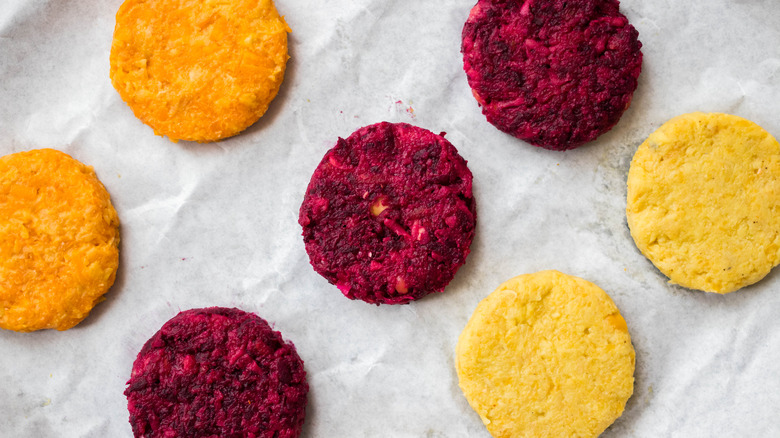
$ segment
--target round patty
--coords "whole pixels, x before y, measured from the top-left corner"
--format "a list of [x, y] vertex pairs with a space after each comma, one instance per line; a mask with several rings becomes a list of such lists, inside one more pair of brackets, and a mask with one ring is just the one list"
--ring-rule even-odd
[[23, 332], [51, 328], [63, 331], [74, 326], [84, 319], [114, 283], [119, 261], [119, 220], [108, 193], [92, 169], [62, 152], [50, 148], [12, 154], [0, 158], [0, 327]]
[[252, 124], [263, 115], [280, 88], [288, 59], [287, 34], [290, 30], [271, 0], [182, 1], [178, 0], [125, 0], [118, 11], [110, 57], [110, 76], [114, 87], [140, 120], [154, 129], [155, 134], [167, 136], [174, 142], [180, 139], [203, 142], [214, 141], [237, 134]]
[[626, 403], [633, 392], [635, 355], [626, 323], [612, 299], [601, 289], [591, 282], [555, 271], [544, 271], [518, 276], [506, 282], [479, 303], [459, 338], [456, 353], [456, 367], [461, 389], [492, 435], [498, 437], [597, 437], [622, 414]]
[[280, 333], [272, 330], [266, 321], [255, 315], [240, 310], [214, 307], [184, 311], [170, 320], [144, 345], [135, 362], [126, 392], [134, 437], [228, 437], [291, 438], [298, 437], [304, 420], [308, 389], [303, 363], [292, 344], [284, 342]]
[[534, 145], [554, 150], [570, 149], [592, 140], [613, 127], [629, 105], [641, 70], [642, 55], [637, 31], [619, 11], [618, 0], [480, 0], [472, 9], [462, 33], [462, 49], [468, 82], [488, 121], [499, 129]]
[[718, 293], [728, 293], [762, 280], [780, 260], [780, 143], [770, 134], [755, 123], [737, 116], [717, 113], [692, 113], [675, 117], [664, 124], [640, 145], [633, 158], [627, 180], [627, 222], [636, 245], [671, 282], [689, 288]]
[[468, 255], [475, 228], [475, 204], [472, 195], [472, 174], [454, 146], [441, 135], [410, 125], [384, 122], [359, 129], [346, 139], [339, 139], [334, 147], [328, 151], [313, 174], [300, 210], [299, 222], [302, 227], [306, 251], [315, 270], [336, 286], [350, 299], [360, 299], [370, 303], [402, 304], [442, 290], [451, 280]]

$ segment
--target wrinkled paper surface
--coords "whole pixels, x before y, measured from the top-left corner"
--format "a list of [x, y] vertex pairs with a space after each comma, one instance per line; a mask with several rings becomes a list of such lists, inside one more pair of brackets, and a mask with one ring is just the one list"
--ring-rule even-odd
[[[123, 391], [134, 359], [144, 342], [177, 312], [195, 307], [234, 306], [257, 313], [293, 342], [304, 360], [311, 389], [303, 437], [486, 437], [490, 436], [461, 393], [454, 367], [454, 349], [458, 336], [477, 303], [507, 278], [553, 268], [592, 281], [610, 293], [627, 321], [637, 354], [635, 391], [623, 414], [603, 437], [780, 436], [780, 270], [755, 285], [722, 297], [672, 286], [637, 250], [627, 230], [625, 215], [626, 176], [633, 153], [644, 138], [672, 116], [694, 111], [729, 112], [752, 120], [780, 137], [780, 3], [774, 0], [624, 0], [620, 8], [638, 30], [644, 53], [643, 71], [631, 107], [612, 131], [578, 150], [561, 153], [538, 149], [498, 131], [483, 118], [462, 71], [460, 32], [474, 1], [331, 0], [327, 1], [277, 0], [277, 6], [292, 28], [288, 69], [284, 84], [265, 117], [239, 136], [213, 144], [172, 143], [141, 123], [113, 89], [109, 79], [109, 52], [118, 0], [2, 0], [0, 16], [0, 155], [44, 147], [59, 149], [94, 168], [110, 193], [121, 220], [121, 259], [116, 284], [86, 320], [66, 333], [49, 330], [26, 334], [0, 330], [0, 437], [132, 437]], [[444, 292], [405, 306], [374, 306], [348, 300], [310, 268], [296, 219], [311, 173], [329, 147], [361, 126], [383, 121], [411, 123], [447, 135], [472, 169], [479, 221], [470, 257]]]

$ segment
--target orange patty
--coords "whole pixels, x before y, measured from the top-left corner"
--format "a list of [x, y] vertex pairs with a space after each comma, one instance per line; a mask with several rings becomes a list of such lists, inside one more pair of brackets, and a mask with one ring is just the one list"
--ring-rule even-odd
[[84, 319], [95, 304], [101, 300], [114, 281], [118, 265], [119, 219], [106, 190], [91, 167], [84, 165], [64, 153], [49, 149], [42, 149], [8, 155], [0, 158], [0, 327], [17, 331], [30, 331], [48, 328], [64, 330], [72, 327]]
[[214, 141], [235, 135], [247, 128], [262, 116], [277, 93], [284, 77], [287, 58], [287, 33], [291, 31], [270, 0], [126, 0], [118, 10], [110, 60], [110, 74], [114, 86], [139, 119], [153, 128], [156, 134], [168, 136], [173, 142], [180, 139], [203, 142]]

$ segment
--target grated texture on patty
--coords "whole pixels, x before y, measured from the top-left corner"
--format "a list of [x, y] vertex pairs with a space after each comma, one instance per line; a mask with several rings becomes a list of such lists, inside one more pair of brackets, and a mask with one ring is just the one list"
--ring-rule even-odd
[[479, 0], [472, 10], [462, 32], [462, 48], [465, 70], [469, 84], [488, 121], [499, 129], [534, 145], [554, 150], [571, 149], [593, 140], [613, 127], [630, 104], [641, 69], [642, 56], [638, 33], [619, 10], [618, 0]]
[[190, 437], [294, 438], [299, 436], [304, 420], [308, 389], [303, 363], [292, 344], [287, 342], [260, 317], [237, 309], [213, 308], [185, 310], [170, 320], [144, 345], [135, 362], [125, 391], [134, 436], [147, 438]]
[[118, 10], [110, 58], [110, 75], [114, 87], [140, 120], [154, 129], [155, 134], [167, 136], [174, 142], [180, 139], [201, 142], [213, 141], [235, 135], [247, 128], [262, 116], [277, 93], [283, 80], [288, 57], [287, 34], [290, 30], [284, 19], [279, 16], [272, 0], [232, 0], [212, 1], [190, 0], [126, 0]]
[[81, 322], [102, 298], [114, 282], [119, 262], [119, 220], [108, 193], [92, 168], [81, 163], [64, 153], [49, 148], [12, 154], [0, 158], [0, 327], [23, 332], [50, 328], [66, 330]]
[[383, 122], [360, 129], [346, 139], [341, 139], [325, 156], [313, 174], [300, 210], [299, 218], [308, 255], [315, 270], [335, 285], [350, 299], [360, 299], [370, 303], [402, 304], [444, 289], [468, 255], [475, 228], [475, 205], [472, 193], [472, 176], [465, 161], [444, 137], [415, 126]]

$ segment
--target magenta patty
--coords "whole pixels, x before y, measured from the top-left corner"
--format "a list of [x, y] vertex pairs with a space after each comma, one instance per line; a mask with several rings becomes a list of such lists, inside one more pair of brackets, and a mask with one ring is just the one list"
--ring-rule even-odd
[[170, 320], [144, 345], [135, 362], [126, 392], [134, 437], [222, 437], [293, 438], [299, 436], [304, 419], [308, 388], [302, 361], [291, 343], [285, 343], [280, 334], [270, 328], [267, 322], [255, 315], [240, 310], [214, 307], [205, 309], [194, 309], [182, 312]]
[[554, 150], [572, 149], [594, 139], [614, 126], [629, 105], [641, 70], [642, 54], [637, 31], [620, 12], [618, 0], [479, 0], [472, 10], [462, 32], [462, 49], [468, 82], [488, 121], [499, 129], [534, 145]]
[[315, 270], [339, 288], [346, 297], [371, 303], [404, 304], [433, 292], [442, 291], [465, 261], [473, 237], [475, 224], [475, 205], [472, 195], [472, 174], [454, 146], [442, 136], [414, 126], [384, 122], [359, 129], [346, 139], [339, 139], [334, 147], [326, 153], [313, 175], [300, 210], [299, 222], [302, 227], [306, 251]]

